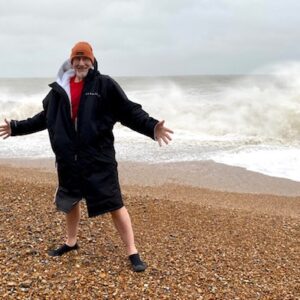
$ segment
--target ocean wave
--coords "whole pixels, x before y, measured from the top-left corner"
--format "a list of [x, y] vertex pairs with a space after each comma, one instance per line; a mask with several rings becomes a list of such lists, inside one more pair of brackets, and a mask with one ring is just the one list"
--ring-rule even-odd
[[[141, 103], [144, 109], [155, 118], [166, 120], [166, 126], [172, 128], [182, 139], [199, 140], [209, 139], [222, 140], [238, 139], [243, 140], [247, 143], [278, 143], [289, 144], [298, 143], [300, 136], [300, 82], [299, 78], [300, 68], [300, 63], [278, 65], [269, 70], [270, 76], [251, 75], [247, 76], [203, 76], [145, 79], [141, 80], [123, 79], [122, 86], [131, 100]], [[11, 118], [20, 119], [30, 117], [41, 110], [41, 102], [46, 94], [15, 95], [6, 93], [0, 90], [0, 118]]]

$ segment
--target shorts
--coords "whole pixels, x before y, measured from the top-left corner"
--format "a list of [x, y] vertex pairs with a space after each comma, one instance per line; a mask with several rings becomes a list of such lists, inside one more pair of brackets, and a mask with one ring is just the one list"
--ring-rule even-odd
[[88, 217], [93, 217], [119, 209], [124, 206], [121, 193], [118, 176], [117, 168], [116, 164], [97, 162], [97, 165], [86, 170], [83, 172], [75, 172], [69, 168], [58, 168], [58, 177], [59, 185], [55, 197], [55, 201], [57, 209], [66, 213], [69, 213], [76, 204], [83, 199], [85, 199], [88, 213]]

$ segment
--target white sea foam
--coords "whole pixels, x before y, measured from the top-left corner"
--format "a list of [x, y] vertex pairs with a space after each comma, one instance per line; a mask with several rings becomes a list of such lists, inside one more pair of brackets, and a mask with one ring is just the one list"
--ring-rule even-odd
[[244, 147], [233, 151], [219, 153], [213, 157], [215, 161], [229, 165], [231, 165], [243, 167], [249, 170], [259, 172], [268, 175], [277, 177], [281, 177], [291, 179], [296, 181], [300, 181], [300, 148], [283, 147], [279, 147], [261, 146], [259, 147], [252, 147], [248, 148]]

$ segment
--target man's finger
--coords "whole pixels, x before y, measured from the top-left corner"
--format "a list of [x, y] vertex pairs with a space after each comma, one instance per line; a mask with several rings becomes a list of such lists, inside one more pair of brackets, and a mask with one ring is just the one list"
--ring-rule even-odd
[[7, 125], [11, 124], [9, 122], [5, 117], [5, 120], [4, 120]]
[[171, 129], [164, 127], [165, 131], [166, 131], [173, 134], [175, 132], [171, 130]]
[[172, 140], [171, 136], [167, 133], [165, 133], [165, 136], [171, 141]]
[[0, 132], [0, 137], [1, 137], [8, 134], [7, 132], [2, 132], [1, 134]]
[[166, 137], [163, 136], [162, 138], [166, 145], [167, 144], [169, 143]]
[[163, 127], [165, 120], [161, 120], [163, 121], [159, 121], [157, 125], [160, 127]]
[[158, 138], [158, 142], [160, 147], [162, 146], [161, 142], [161, 138]]
[[7, 135], [3, 137], [3, 139], [7, 139], [9, 137], [8, 133]]

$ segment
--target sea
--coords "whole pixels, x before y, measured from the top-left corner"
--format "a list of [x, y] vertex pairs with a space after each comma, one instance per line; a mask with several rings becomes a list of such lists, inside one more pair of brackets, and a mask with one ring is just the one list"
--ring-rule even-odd
[[[300, 181], [300, 63], [296, 66], [284, 66], [267, 75], [214, 75], [147, 77], [114, 77], [124, 90], [130, 100], [140, 103], [145, 111], [159, 120], [165, 120], [165, 126], [175, 131], [169, 144], [159, 147], [158, 143], [117, 123], [114, 128], [116, 154], [119, 161], [131, 161], [153, 163], [212, 161], [232, 166], [238, 166], [267, 175]], [[31, 117], [42, 110], [42, 101], [49, 91], [48, 84], [55, 80], [54, 78], [1, 78], [0, 83], [0, 123], [3, 123], [4, 118], [20, 120]], [[49, 143], [47, 130], [33, 134], [0, 140], [0, 158], [20, 158], [29, 159], [54, 157]]]

